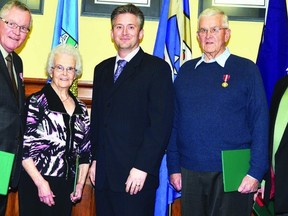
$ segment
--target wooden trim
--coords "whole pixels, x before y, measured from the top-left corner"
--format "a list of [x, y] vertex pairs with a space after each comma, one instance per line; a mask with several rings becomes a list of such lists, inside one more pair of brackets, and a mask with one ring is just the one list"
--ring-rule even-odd
[[[93, 82], [91, 81], [86, 81], [78, 80], [78, 98], [84, 102], [87, 106], [89, 108], [91, 107], [92, 101], [92, 96]], [[42, 89], [42, 87], [46, 84], [47, 80], [48, 79], [32, 78], [26, 78], [24, 79], [25, 87], [25, 92], [26, 96], [28, 96]]]

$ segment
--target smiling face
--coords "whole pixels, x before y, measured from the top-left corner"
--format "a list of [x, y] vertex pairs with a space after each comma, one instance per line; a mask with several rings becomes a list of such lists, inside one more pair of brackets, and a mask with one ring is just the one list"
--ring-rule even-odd
[[63, 89], [68, 90], [72, 84], [74, 79], [75, 79], [75, 70], [72, 70], [75, 68], [76, 62], [73, 56], [68, 54], [62, 53], [58, 53], [60, 54], [55, 54], [54, 62], [54, 66], [51, 70], [52, 85], [54, 85], [59, 89]]
[[[205, 33], [201, 34], [200, 31], [197, 35], [197, 38], [202, 49], [205, 55], [205, 60], [213, 59], [220, 55], [221, 54], [225, 51], [226, 43], [229, 40], [231, 32], [229, 28], [224, 28], [222, 24], [222, 15], [217, 14], [219, 15], [209, 16], [203, 16], [199, 21], [199, 29], [204, 29], [209, 30]], [[216, 28], [218, 27], [219, 31], [211, 32], [210, 29]]]
[[119, 55], [122, 57], [124, 57], [138, 47], [141, 40], [142, 40], [143, 36], [143, 28], [141, 31], [140, 28], [139, 19], [135, 15], [128, 13], [123, 13], [125, 14], [120, 14], [116, 16], [113, 22], [113, 26], [111, 32], [111, 37], [116, 45], [118, 49]]
[[[18, 27], [14, 29], [7, 26], [7, 24], [2, 20], [0, 20], [0, 43], [7, 52], [10, 53], [14, 50], [21, 46], [23, 42], [24, 42], [26, 38], [28, 33], [20, 32], [20, 30]], [[13, 7], [12, 9], [6, 12], [2, 18], [6, 20], [7, 21], [15, 23], [19, 26], [23, 26], [29, 28], [30, 24], [30, 18], [31, 20], [30, 14], [28, 11], [24, 11], [16, 7]]]

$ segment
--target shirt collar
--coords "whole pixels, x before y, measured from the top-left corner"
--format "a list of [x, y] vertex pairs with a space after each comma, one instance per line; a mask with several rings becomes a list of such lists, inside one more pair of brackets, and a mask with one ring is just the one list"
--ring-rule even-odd
[[0, 50], [2, 54], [4, 59], [6, 58], [9, 53], [0, 45]]
[[228, 48], [229, 47], [226, 47], [224, 52], [220, 55], [214, 59], [208, 60], [210, 61], [205, 61], [205, 60], [204, 56], [205, 58], [204, 52], [201, 57], [201, 58], [197, 63], [195, 66], [195, 70], [202, 62], [211, 63], [216, 62], [222, 67], [224, 67], [227, 60], [231, 54]]
[[[135, 49], [124, 58], [124, 60], [128, 62], [137, 54], [140, 49], [140, 46], [139, 46]], [[118, 60], [122, 59], [117, 53], [116, 60], [116, 67], [117, 65]]]

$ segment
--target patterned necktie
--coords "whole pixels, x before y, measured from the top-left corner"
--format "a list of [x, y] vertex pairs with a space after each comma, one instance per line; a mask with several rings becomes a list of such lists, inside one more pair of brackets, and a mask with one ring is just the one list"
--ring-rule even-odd
[[114, 74], [114, 81], [115, 83], [117, 79], [123, 70], [123, 69], [125, 66], [127, 62], [128, 61], [122, 60], [118, 60], [117, 62], [117, 66], [118, 65], [116, 70]]
[[8, 54], [6, 58], [5, 58], [7, 62], [7, 66], [9, 74], [11, 81], [15, 96], [18, 97], [18, 89], [16, 83], [16, 82], [13, 71], [13, 66], [12, 55], [10, 54]]

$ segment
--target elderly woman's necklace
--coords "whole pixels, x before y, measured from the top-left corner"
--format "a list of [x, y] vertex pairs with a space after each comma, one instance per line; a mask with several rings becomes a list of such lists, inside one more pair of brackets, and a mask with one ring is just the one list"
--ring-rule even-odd
[[68, 94], [67, 98], [66, 98], [62, 100], [61, 98], [62, 103], [63, 102], [67, 101], [70, 97]]

